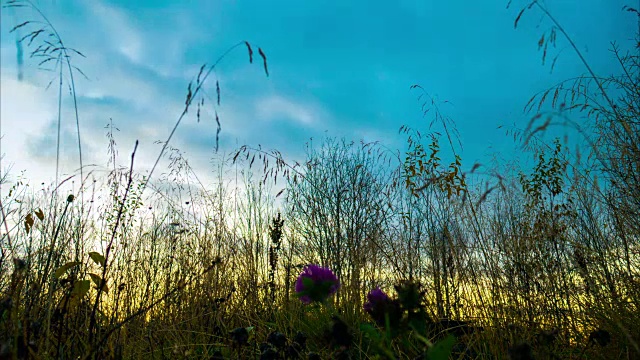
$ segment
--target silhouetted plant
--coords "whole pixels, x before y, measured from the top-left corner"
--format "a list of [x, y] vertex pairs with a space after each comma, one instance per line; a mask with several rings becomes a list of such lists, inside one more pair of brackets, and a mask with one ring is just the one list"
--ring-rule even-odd
[[282, 229], [284, 225], [284, 221], [281, 217], [281, 213], [278, 213], [276, 218], [272, 219], [272, 224], [270, 227], [270, 236], [271, 244], [269, 250], [269, 267], [268, 282], [270, 289], [271, 301], [275, 304], [276, 290], [276, 283], [275, 279], [278, 262], [278, 254], [281, 248]]
[[[436, 114], [426, 135], [402, 126], [401, 133], [408, 138], [405, 151], [391, 151], [380, 144], [326, 138], [320, 146], [308, 145], [306, 161], [287, 163], [280, 152], [244, 146], [229, 157], [217, 154], [218, 186], [212, 189], [199, 181], [183, 152], [168, 144], [184, 117], [196, 105], [195, 121], [202, 120], [203, 85], [218, 63], [203, 67], [188, 85], [184, 109], [166, 140], [151, 173], [145, 177], [116, 166], [115, 124], [108, 124], [109, 174], [104, 184], [85, 177], [69, 198], [57, 200], [58, 186], [31, 191], [20, 176], [1, 197], [0, 276], [0, 357], [125, 358], [258, 358], [271, 359], [406, 358], [439, 359], [462, 357], [561, 358], [633, 357], [638, 351], [638, 240], [637, 203], [638, 56], [623, 54], [613, 46], [624, 73], [606, 80], [592, 75], [539, 93], [525, 108], [538, 112], [517, 138], [537, 155], [532, 170], [513, 165], [494, 187], [465, 172], [455, 144], [456, 134], [453, 122], [439, 113], [438, 102], [417, 85], [423, 113]], [[569, 111], [581, 111], [593, 120], [592, 159], [583, 164], [572, 159], [559, 140], [547, 145], [536, 136], [553, 123], [541, 110], [549, 102], [555, 116], [568, 120]], [[53, 47], [41, 47], [33, 53], [53, 61], [72, 54], [49, 26], [33, 29], [28, 21], [12, 30], [30, 30], [22, 42], [34, 41], [53, 31]], [[545, 60], [563, 29], [552, 19], [553, 24], [538, 43]], [[160, 159], [168, 159], [169, 169], [155, 181], [150, 180]], [[533, 0], [517, 15], [516, 26], [525, 11], [536, 8], [549, 16], [543, 3]], [[96, 208], [81, 196], [93, 186], [92, 198], [109, 199]], [[231, 163], [242, 179], [228, 186], [227, 169]], [[605, 98], [609, 86], [620, 86], [621, 99]], [[285, 176], [285, 186], [274, 196], [270, 184]], [[447, 161], [439, 140], [447, 139], [453, 153]], [[246, 49], [252, 63], [254, 47], [242, 41], [235, 46]], [[272, 199], [286, 193], [281, 209], [276, 209]], [[216, 148], [222, 126], [215, 114]], [[262, 165], [262, 175], [252, 176], [256, 160]], [[220, 104], [220, 85], [216, 80], [214, 102]], [[258, 48], [264, 70], [268, 74], [265, 52]], [[9, 1], [4, 4], [32, 6], [30, 1]], [[388, 289], [396, 282], [394, 297], [374, 285]], [[241, 187], [246, 199], [231, 191]], [[286, 301], [290, 295], [298, 295], [301, 301]], [[588, 94], [595, 85], [600, 97]], [[584, 327], [598, 330], [584, 334]], [[278, 210], [285, 212], [286, 226]]]
[[425, 293], [421, 288], [420, 284], [412, 281], [401, 281], [395, 288], [397, 295], [397, 299], [392, 299], [379, 288], [375, 288], [369, 293], [367, 302], [364, 307], [367, 312], [379, 327], [381, 331], [377, 331], [364, 323], [360, 328], [372, 342], [378, 354], [394, 359], [400, 357], [434, 359], [443, 360], [449, 358], [456, 340], [451, 334], [433, 343], [435, 325], [426, 312], [424, 306], [424, 299]]

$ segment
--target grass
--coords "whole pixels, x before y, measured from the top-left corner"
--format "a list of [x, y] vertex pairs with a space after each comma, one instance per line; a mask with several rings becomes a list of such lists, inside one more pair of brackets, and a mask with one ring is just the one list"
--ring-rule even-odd
[[[0, 358], [113, 359], [342, 358], [365, 359], [408, 358], [449, 359], [632, 359], [640, 357], [640, 183], [639, 56], [624, 54], [614, 46], [623, 76], [597, 77], [581, 56], [590, 75], [564, 82], [533, 97], [526, 108], [533, 116], [525, 131], [512, 130], [515, 139], [537, 156], [531, 169], [497, 164], [493, 169], [476, 164], [466, 171], [456, 149], [455, 123], [443, 116], [421, 86], [414, 86], [434, 114], [434, 123], [442, 125], [454, 158], [450, 161], [441, 159], [440, 136], [402, 127], [400, 133], [408, 139], [405, 151], [392, 151], [377, 143], [358, 143], [328, 138], [316, 146], [309, 146], [304, 163], [288, 162], [279, 152], [245, 146], [218, 161], [219, 187], [206, 189], [180, 152], [169, 145], [172, 135], [194, 104], [199, 118], [202, 86], [222, 58], [207, 67], [189, 84], [184, 109], [157, 159], [170, 158], [169, 169], [152, 182], [153, 170], [144, 176], [135, 172], [135, 145], [127, 168], [118, 168], [113, 123], [107, 136], [113, 168], [106, 178], [82, 173], [76, 192], [62, 194], [66, 179], [40, 191], [33, 191], [21, 181], [8, 182], [6, 172], [2, 180], [2, 228], [0, 269]], [[341, 282], [338, 292], [321, 301], [303, 305], [296, 292], [295, 281], [308, 263], [329, 267]], [[587, 159], [568, 151], [560, 140], [545, 144], [538, 135], [554, 124], [576, 127], [591, 150]], [[71, 53], [47, 20], [43, 28], [34, 28], [25, 39], [32, 43], [40, 34], [53, 33], [60, 45], [32, 50], [72, 72]], [[552, 21], [554, 27], [538, 43], [544, 58], [558, 31], [574, 44], [541, 3], [534, 1], [523, 8], [515, 23], [535, 6]], [[377, 286], [386, 293], [378, 307], [368, 305]], [[240, 42], [229, 50], [246, 47], [251, 62], [254, 54], [249, 42]], [[7, 1], [6, 6], [33, 7], [30, 1]], [[623, 90], [619, 100], [608, 96], [611, 85]], [[587, 123], [574, 123], [571, 116], [586, 114]], [[266, 75], [268, 57], [258, 48]], [[277, 180], [285, 189], [274, 195]], [[39, 23], [28, 21], [19, 28]]]

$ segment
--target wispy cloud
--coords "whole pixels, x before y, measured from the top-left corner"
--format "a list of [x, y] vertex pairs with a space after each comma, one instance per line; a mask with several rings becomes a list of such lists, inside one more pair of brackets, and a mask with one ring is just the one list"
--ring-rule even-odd
[[[87, 162], [106, 163], [105, 125], [111, 118], [119, 129], [119, 147], [130, 149], [136, 139], [141, 141], [139, 157], [141, 168], [152, 163], [160, 148], [154, 141], [165, 140], [184, 106], [187, 85], [204, 62], [210, 64], [230, 46], [244, 39], [266, 50], [272, 75], [266, 79], [255, 54], [254, 65], [248, 64], [246, 49], [239, 49], [221, 63], [205, 89], [208, 96], [200, 123], [196, 121], [194, 107], [179, 129], [171, 143], [198, 159], [198, 165], [205, 174], [215, 145], [216, 111], [222, 126], [221, 151], [230, 151], [238, 145], [249, 144], [276, 148], [294, 157], [302, 154], [306, 139], [325, 135], [381, 141], [391, 146], [402, 146], [404, 139], [396, 134], [402, 124], [425, 130], [430, 119], [423, 118], [416, 94], [408, 86], [420, 82], [430, 93], [457, 105], [443, 109], [456, 121], [469, 158], [474, 158], [492, 144], [501, 143], [505, 132], [496, 129], [497, 124], [528, 120], [519, 111], [532, 93], [576, 73], [581, 66], [574, 55], [565, 49], [553, 75], [541, 63], [536, 43], [542, 31], [535, 27], [540, 18], [532, 15], [514, 32], [513, 19], [518, 10], [504, 11], [504, 4], [402, 1], [392, 4], [380, 1], [339, 2], [318, 4], [289, 0], [276, 4], [223, 1], [169, 2], [147, 1], [75, 1], [40, 4], [67, 44], [88, 56], [72, 59], [90, 79], [76, 76], [81, 129]], [[13, 18], [3, 11], [1, 45], [3, 150], [7, 160], [45, 176], [51, 169], [41, 164], [55, 151], [55, 137], [50, 136], [57, 123], [57, 91], [43, 89], [54, 74], [38, 71], [33, 60], [25, 59], [25, 81], [17, 83], [15, 36], [8, 34], [10, 24], [34, 14], [16, 13]], [[582, 2], [566, 2], [551, 9], [577, 37], [580, 46], [589, 48], [589, 58], [599, 70], [615, 69], [615, 62], [606, 50], [610, 40], [625, 40], [635, 29], [635, 19], [620, 12], [620, 6], [607, 2], [595, 4], [577, 17], [575, 10]], [[77, 144], [72, 103], [65, 86], [62, 125], [65, 152], [72, 154]], [[215, 80], [219, 80], [222, 92], [222, 105], [215, 105]], [[68, 172], [76, 168], [76, 159], [71, 155], [63, 159]], [[604, 13], [611, 14], [596, 27], [590, 25]], [[559, 51], [566, 45], [558, 38]]]
[[258, 118], [264, 121], [283, 120], [289, 121], [307, 126], [311, 126], [315, 124], [320, 114], [317, 106], [308, 105], [304, 105], [278, 95], [274, 95], [265, 98], [259, 99], [255, 105]]
[[91, 1], [86, 3], [88, 7], [95, 26], [101, 28], [104, 34], [108, 35], [106, 38], [108, 42], [103, 44], [103, 47], [116, 49], [117, 52], [123, 55], [134, 64], [142, 64], [145, 59], [148, 49], [145, 49], [145, 42], [138, 28], [133, 22], [133, 18], [123, 11], [112, 5], [106, 4], [101, 1]]

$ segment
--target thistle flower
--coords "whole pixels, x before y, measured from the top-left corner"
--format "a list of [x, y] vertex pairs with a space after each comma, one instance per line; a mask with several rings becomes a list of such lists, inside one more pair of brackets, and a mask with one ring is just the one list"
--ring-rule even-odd
[[384, 291], [379, 288], [381, 287], [377, 287], [368, 293], [367, 297], [367, 301], [364, 305], [364, 310], [368, 312], [372, 311], [376, 305], [381, 303], [388, 302], [390, 299], [388, 295]]
[[337, 291], [340, 286], [339, 280], [336, 276], [329, 268], [325, 268], [318, 265], [307, 265], [297, 279], [295, 285], [295, 290], [297, 295], [304, 304], [309, 304], [313, 302], [322, 302]]
[[367, 301], [364, 305], [364, 309], [379, 326], [385, 326], [386, 318], [387, 313], [391, 323], [390, 324], [394, 329], [402, 315], [402, 310], [399, 302], [390, 298], [385, 292], [378, 287], [375, 288], [367, 294]]

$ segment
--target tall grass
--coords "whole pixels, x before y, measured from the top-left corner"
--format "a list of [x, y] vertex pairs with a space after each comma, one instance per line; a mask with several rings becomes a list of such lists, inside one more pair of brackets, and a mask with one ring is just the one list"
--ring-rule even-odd
[[[403, 127], [399, 133], [408, 140], [404, 151], [393, 151], [380, 144], [329, 138], [308, 146], [304, 163], [289, 162], [278, 152], [244, 145], [231, 155], [217, 157], [217, 187], [205, 187], [180, 151], [168, 143], [195, 100], [198, 119], [202, 86], [219, 61], [203, 68], [188, 88], [185, 107], [165, 142], [151, 173], [136, 174], [135, 145], [125, 168], [118, 168], [117, 136], [112, 123], [107, 134], [112, 168], [106, 177], [80, 173], [81, 187], [59, 198], [65, 182], [35, 192], [21, 181], [13, 182], [1, 199], [3, 232], [0, 263], [0, 357], [7, 358], [318, 358], [425, 358], [425, 345], [434, 357], [447, 333], [456, 335], [448, 350], [452, 358], [512, 359], [597, 358], [630, 359], [640, 357], [640, 226], [640, 184], [639, 57], [613, 49], [624, 75], [601, 78], [592, 73], [542, 92], [525, 106], [533, 113], [531, 123], [515, 137], [536, 155], [531, 169], [497, 164], [493, 169], [475, 163], [467, 172], [457, 151], [455, 124], [432, 105], [433, 126], [441, 126], [454, 156], [443, 160], [442, 137], [433, 129], [426, 133]], [[389, 292], [395, 285], [402, 302], [406, 287], [415, 288], [425, 309], [419, 325], [412, 322], [408, 338], [391, 336], [391, 329], [375, 324], [362, 307], [370, 290], [378, 286]], [[293, 285], [303, 266], [312, 263], [332, 268], [342, 287], [326, 306], [305, 306], [297, 299]], [[579, 129], [590, 149], [589, 157], [570, 153], [560, 140], [545, 144], [537, 136], [553, 124], [555, 118]], [[516, 24], [525, 11], [537, 8], [552, 21], [554, 34], [542, 39], [540, 47], [564, 31], [542, 4], [534, 0], [517, 15]], [[151, 181], [160, 159], [169, 158], [169, 169]], [[590, 123], [579, 124], [569, 120], [582, 110]], [[623, 89], [620, 99], [610, 98], [608, 85]], [[548, 113], [532, 109], [550, 101]], [[254, 51], [249, 43], [241, 42], [247, 49], [251, 61]], [[33, 5], [28, 2], [11, 1], [9, 5]], [[259, 50], [267, 76], [266, 55]]]

